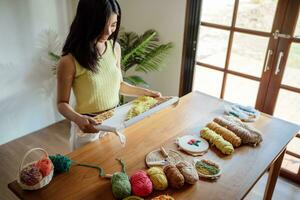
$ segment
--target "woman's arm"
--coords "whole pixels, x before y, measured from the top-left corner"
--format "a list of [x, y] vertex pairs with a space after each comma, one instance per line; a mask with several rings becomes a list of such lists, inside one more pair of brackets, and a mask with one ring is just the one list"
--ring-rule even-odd
[[[144, 88], [132, 85], [123, 81], [122, 80], [120, 87], [120, 92], [122, 95], [131, 96], [146, 96], [157, 97], [161, 97], [161, 93], [156, 91], [151, 90]], [[117, 64], [120, 70], [121, 70], [121, 48], [119, 44], [119, 43], [116, 42], [115, 45], [115, 51], [117, 58]]]
[[75, 122], [83, 132], [87, 132], [94, 133], [99, 131], [92, 125], [96, 124], [95, 120], [93, 118], [79, 114], [70, 106], [69, 102], [73, 80], [75, 76], [75, 64], [73, 59], [71, 55], [66, 55], [61, 58], [57, 69], [57, 106], [60, 113], [66, 118], [71, 121]]
[[150, 90], [145, 88], [134, 86], [130, 84], [123, 81], [124, 82], [121, 82], [120, 92], [122, 95], [131, 96], [146, 96], [157, 97], [161, 97], [161, 93], [156, 91]]

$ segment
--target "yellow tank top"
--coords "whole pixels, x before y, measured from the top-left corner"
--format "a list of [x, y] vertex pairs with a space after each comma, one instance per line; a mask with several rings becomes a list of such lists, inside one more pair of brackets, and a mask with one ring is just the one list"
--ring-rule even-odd
[[105, 52], [102, 56], [98, 61], [98, 72], [93, 72], [84, 68], [75, 60], [76, 72], [75, 77], [73, 83], [73, 91], [76, 99], [76, 103], [75, 110], [80, 113], [84, 114], [100, 112], [105, 110], [110, 109], [118, 105], [119, 101], [119, 94], [120, 84], [122, 80], [122, 76], [121, 71], [117, 66], [117, 60], [113, 48], [112, 41], [108, 41]]

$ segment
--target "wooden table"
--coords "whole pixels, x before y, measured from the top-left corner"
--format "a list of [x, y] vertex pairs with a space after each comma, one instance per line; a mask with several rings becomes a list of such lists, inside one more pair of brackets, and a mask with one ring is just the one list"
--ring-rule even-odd
[[[76, 161], [86, 163], [96, 163], [103, 167], [106, 173], [111, 173], [121, 170], [120, 165], [116, 162], [115, 158], [121, 158], [126, 162], [128, 175], [131, 175], [136, 170], [145, 168], [144, 158], [147, 153], [162, 146], [168, 149], [176, 149], [174, 142], [175, 138], [181, 135], [190, 134], [198, 134], [201, 127], [203, 127], [215, 117], [223, 114], [225, 102], [221, 100], [198, 92], [193, 92], [181, 98], [178, 106], [165, 109], [153, 115], [126, 129], [125, 134], [127, 138], [127, 142], [125, 147], [121, 146], [117, 137], [113, 133], [100, 140], [84, 146], [67, 155]], [[170, 189], [162, 192], [155, 192], [150, 198], [159, 194], [169, 194], [175, 197], [175, 199], [183, 199], [187, 200], [196, 199], [243, 199], [263, 174], [270, 168], [268, 183], [265, 192], [264, 199], [271, 199], [279, 172], [286, 146], [299, 130], [299, 126], [290, 123], [285, 121], [262, 114], [259, 120], [253, 124], [255, 127], [263, 132], [263, 141], [259, 146], [255, 147], [243, 146], [235, 150], [234, 154], [230, 156], [223, 156], [217, 151], [214, 148], [202, 157], [207, 158], [219, 163], [223, 170], [222, 176], [215, 182], [199, 180], [197, 184], [191, 186], [185, 185], [181, 190], [174, 190]], [[54, 178], [48, 186], [37, 191], [22, 191], [15, 180], [7, 186], [21, 199], [73, 199], [83, 199], [87, 200], [98, 199], [113, 199], [111, 188], [111, 184], [109, 180], [98, 177], [96, 170], [82, 167], [72, 167], [70, 171], [59, 175]], [[185, 155], [190, 160], [192, 157]]]

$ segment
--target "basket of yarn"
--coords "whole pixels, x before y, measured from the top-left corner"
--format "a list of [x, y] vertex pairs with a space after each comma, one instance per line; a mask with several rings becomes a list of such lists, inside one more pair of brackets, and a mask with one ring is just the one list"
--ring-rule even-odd
[[[48, 154], [44, 149], [40, 148], [33, 148], [26, 152], [20, 164], [18, 172], [17, 181], [23, 190], [36, 190], [41, 188], [49, 184], [52, 179], [54, 171], [54, 168], [51, 160], [49, 159]], [[24, 163], [27, 157], [34, 151], [40, 151], [44, 153], [44, 155], [40, 160], [28, 163], [24, 167]]]

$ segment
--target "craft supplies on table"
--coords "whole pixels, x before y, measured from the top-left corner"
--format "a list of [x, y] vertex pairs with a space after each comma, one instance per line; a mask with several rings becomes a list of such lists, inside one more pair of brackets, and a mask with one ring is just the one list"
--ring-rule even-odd
[[198, 159], [194, 159], [194, 165], [198, 173], [199, 177], [210, 179], [215, 179], [219, 178], [222, 172], [222, 171], [218, 164], [214, 163], [213, 161], [202, 159], [203, 160]]
[[201, 137], [202, 137], [207, 140], [212, 144], [210, 145], [216, 146], [216, 148], [220, 150], [223, 154], [229, 155], [233, 153], [234, 151], [234, 149], [231, 143], [223, 139], [222, 136], [219, 135], [210, 129], [206, 127], [201, 130]]
[[238, 104], [232, 104], [230, 105], [225, 105], [225, 114], [234, 116], [245, 122], [253, 122], [257, 120], [260, 116], [260, 112], [254, 108], [250, 106], [245, 106]]
[[170, 164], [164, 167], [164, 173], [165, 173], [168, 180], [168, 183], [172, 188], [179, 189], [182, 187], [183, 187], [185, 181], [184, 177], [179, 170], [175, 165]]
[[230, 116], [219, 116], [214, 119], [214, 123], [215, 122], [233, 132], [239, 137], [241, 138], [243, 144], [248, 144], [254, 146], [258, 145], [261, 141], [262, 143], [262, 137], [260, 132], [252, 127], [240, 121], [238, 118]]
[[116, 172], [111, 176], [111, 180], [113, 196], [117, 199], [122, 199], [127, 197], [131, 195], [131, 186], [128, 175], [126, 173], [125, 167], [125, 163], [121, 160], [117, 159], [117, 161], [121, 164], [122, 168], [121, 172]]
[[[47, 151], [41, 148], [34, 148], [27, 151], [22, 160], [19, 167], [17, 181], [22, 189], [27, 190], [36, 190], [41, 188], [49, 184], [52, 179], [54, 171], [54, 168], [52, 163], [48, 156], [48, 155]], [[38, 151], [43, 152], [44, 155], [40, 160], [28, 163], [24, 167], [24, 163], [27, 157], [34, 151]]]
[[194, 156], [200, 156], [206, 153], [209, 147], [209, 145], [207, 141], [198, 136], [192, 135], [184, 135], [186, 136], [179, 137], [176, 139], [176, 143], [178, 146], [179, 150], [182, 150], [188, 154]]
[[146, 171], [150, 179], [153, 184], [154, 189], [159, 190], [163, 190], [167, 189], [168, 185], [167, 177], [166, 176], [162, 168], [160, 167], [152, 167]]
[[148, 153], [146, 156], [145, 161], [148, 167], [157, 166], [163, 166], [168, 164], [172, 164], [176, 165], [178, 162], [186, 160], [184, 158], [178, 151], [174, 150], [164, 150], [167, 152], [167, 156], [165, 156], [165, 154], [161, 149], [157, 149]]
[[193, 164], [190, 163], [186, 161], [181, 161], [183, 162], [179, 162], [176, 166], [179, 170], [180, 172], [184, 177], [185, 182], [189, 184], [194, 184], [199, 180], [197, 172]]
[[149, 177], [148, 177], [146, 172], [142, 170], [137, 170], [132, 176], [131, 174], [130, 180], [132, 191], [133, 194], [141, 197], [145, 197], [152, 193], [153, 187], [153, 185]]
[[212, 145], [213, 145], [223, 153], [228, 155], [233, 153], [235, 148], [239, 147], [242, 144], [246, 144], [250, 145], [255, 146], [262, 142], [262, 136], [260, 131], [249, 125], [243, 122], [239, 119], [233, 116], [228, 116], [219, 116], [213, 119], [213, 122], [208, 123], [205, 128], [203, 128], [200, 132], [201, 137], [207, 140]]
[[206, 127], [207, 127], [223, 137], [226, 141], [230, 142], [234, 147], [239, 147], [241, 144], [241, 138], [236, 135], [236, 134], [222, 126], [214, 122], [211, 122], [206, 125]]

